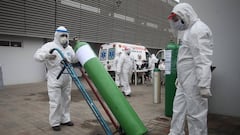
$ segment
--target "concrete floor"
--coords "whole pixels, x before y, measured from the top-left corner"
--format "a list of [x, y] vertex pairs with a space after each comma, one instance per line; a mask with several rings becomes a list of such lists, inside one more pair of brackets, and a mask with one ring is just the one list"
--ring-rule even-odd
[[[46, 86], [46, 82], [20, 85], [5, 86], [3, 90], [0, 90], [0, 135], [103, 135], [105, 134], [103, 130], [80, 93], [77, 88], [73, 84], [71, 108], [71, 118], [75, 125], [72, 127], [62, 127], [62, 131], [58, 132], [53, 131], [49, 125], [48, 120], [49, 107]], [[126, 97], [129, 102], [137, 113], [149, 131], [147, 135], [168, 135], [170, 124], [170, 118], [164, 116], [164, 87], [162, 87], [162, 102], [159, 104], [153, 104], [153, 98], [152, 94], [153, 90], [153, 85], [136, 85], [138, 86], [131, 85], [132, 89], [132, 97]], [[208, 121], [209, 135], [240, 135], [240, 118], [211, 114], [209, 114]], [[97, 100], [94, 96], [92, 96], [100, 111], [109, 125], [113, 132], [116, 131], [114, 127]], [[93, 95], [85, 81], [82, 81], [85, 85], [91, 95]]]

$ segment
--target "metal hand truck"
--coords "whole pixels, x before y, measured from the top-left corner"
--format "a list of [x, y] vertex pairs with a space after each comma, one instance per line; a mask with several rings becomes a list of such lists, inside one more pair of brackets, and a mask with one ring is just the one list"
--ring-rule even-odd
[[80, 81], [78, 78], [78, 77], [72, 66], [67, 60], [64, 56], [60, 49], [56, 49], [58, 48], [54, 48], [50, 50], [50, 54], [54, 53], [53, 52], [53, 51], [57, 51], [60, 55], [62, 58], [61, 64], [63, 64], [63, 68], [62, 69], [57, 77], [58, 80], [59, 78], [65, 69], [67, 69], [68, 72], [72, 78], [74, 82], [83, 96], [89, 106], [97, 119], [103, 128], [106, 134], [109, 135], [113, 135], [111, 130], [104, 119], [100, 112], [97, 108], [92, 99], [89, 95], [84, 86]]

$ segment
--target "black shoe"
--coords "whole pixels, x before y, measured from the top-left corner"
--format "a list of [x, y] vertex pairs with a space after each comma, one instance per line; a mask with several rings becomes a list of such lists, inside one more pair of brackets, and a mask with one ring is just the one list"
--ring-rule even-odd
[[130, 93], [129, 95], [125, 95], [128, 97], [131, 97]]
[[59, 126], [54, 126], [51, 128], [55, 131], [60, 131], [61, 129], [61, 127]]
[[74, 123], [70, 121], [69, 122], [63, 123], [61, 123], [61, 125], [68, 126], [74, 126]]

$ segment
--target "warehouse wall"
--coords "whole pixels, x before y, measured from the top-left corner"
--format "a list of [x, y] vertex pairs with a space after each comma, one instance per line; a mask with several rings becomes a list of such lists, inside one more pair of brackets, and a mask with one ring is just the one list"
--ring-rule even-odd
[[33, 59], [33, 55], [37, 48], [38, 48], [43, 44], [43, 40], [38, 38], [32, 38], [17, 36], [8, 36], [0, 35], [0, 39], [6, 41], [21, 41], [22, 43], [22, 47], [2, 46], [0, 46], [0, 65], [2, 66], [3, 80], [4, 85], [21, 84], [25, 83], [29, 83], [43, 81], [45, 77], [45, 70], [44, 65], [37, 62]]
[[114, 42], [138, 43], [149, 47], [156, 48], [160, 47], [164, 48], [170, 39], [172, 38], [169, 32], [169, 27], [167, 19], [167, 15], [171, 9], [172, 1], [170, 4], [165, 0], [98, 0], [44, 0], [1, 0], [0, 3], [0, 30], [1, 28], [0, 34], [4, 34], [24, 36], [46, 38], [52, 38], [51, 32], [55, 30], [56, 27], [62, 25], [68, 28], [71, 33], [71, 40], [74, 36], [78, 36], [83, 41], [99, 43]]
[[28, 83], [41, 81], [45, 79], [45, 69], [44, 65], [33, 60], [33, 53], [44, 43], [43, 39], [47, 38], [51, 39], [56, 28], [61, 25], [66, 26], [70, 33], [70, 39], [76, 36], [83, 41], [89, 42], [96, 53], [98, 53], [98, 49], [101, 43], [110, 42], [122, 42], [142, 44], [154, 52], [160, 48], [164, 48], [170, 39], [172, 39], [171, 34], [168, 30], [169, 26], [167, 20], [167, 16], [171, 8], [175, 3], [168, 0], [90, 0], [33, 0], [0, 0], [0, 42], [5, 40], [14, 41], [21, 41], [23, 47], [1, 46], [0, 44], [0, 64], [2, 67], [4, 85]]

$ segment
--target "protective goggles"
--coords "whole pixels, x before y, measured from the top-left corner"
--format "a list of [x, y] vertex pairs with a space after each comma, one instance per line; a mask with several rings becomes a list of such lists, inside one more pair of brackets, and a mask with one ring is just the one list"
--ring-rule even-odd
[[173, 20], [171, 21], [176, 22], [180, 19], [177, 15], [178, 14], [176, 14], [172, 12], [168, 17], [168, 20]]
[[168, 20], [170, 25], [171, 31], [174, 37], [177, 37], [178, 35], [178, 31], [175, 27], [175, 23], [179, 20], [179, 17], [177, 16], [178, 15], [172, 12], [168, 17]]
[[66, 34], [61, 34], [60, 37], [68, 37], [68, 35]]

